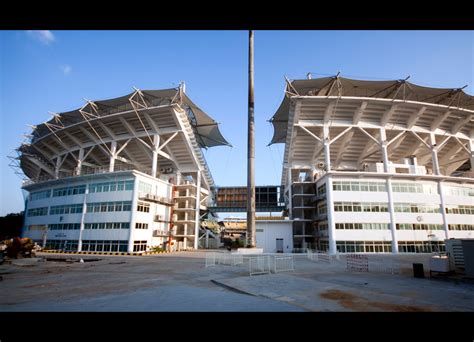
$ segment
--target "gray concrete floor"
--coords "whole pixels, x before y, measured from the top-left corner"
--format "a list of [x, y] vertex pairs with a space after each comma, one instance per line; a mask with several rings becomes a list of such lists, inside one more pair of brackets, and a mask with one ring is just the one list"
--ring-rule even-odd
[[[10, 264], [0, 265], [0, 312], [28, 311], [33, 312], [79, 311], [83, 312], [136, 311], [185, 311], [189, 312], [232, 311], [244, 312], [253, 311], [289, 312], [294, 311], [399, 311], [474, 311], [474, 284], [470, 282], [435, 279], [427, 277], [422, 279], [413, 277], [412, 262], [423, 263], [428, 271], [429, 255], [414, 255], [384, 256], [384, 258], [394, 258], [401, 267], [400, 274], [373, 272], [347, 272], [345, 258], [328, 263], [310, 261], [302, 255], [295, 256], [295, 271], [264, 275], [248, 276], [248, 266], [217, 265], [205, 268], [205, 252], [184, 252], [140, 257], [122, 256], [80, 256], [39, 254], [40, 258], [15, 260]], [[102, 260], [84, 263], [44, 261], [41, 256], [55, 258], [98, 258]]]

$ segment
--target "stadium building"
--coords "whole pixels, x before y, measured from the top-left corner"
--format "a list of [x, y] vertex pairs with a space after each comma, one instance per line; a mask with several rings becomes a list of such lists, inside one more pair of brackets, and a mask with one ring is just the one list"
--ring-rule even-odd
[[117, 98], [99, 101], [88, 101], [80, 109], [56, 114], [48, 121], [33, 127], [32, 133], [19, 149], [18, 161], [23, 173], [29, 178], [22, 186], [29, 194], [26, 201], [23, 236], [28, 236], [48, 248], [75, 251], [140, 252], [154, 246], [172, 250], [198, 248], [200, 232], [199, 215], [213, 199], [214, 181], [200, 148], [229, 144], [219, 131], [217, 123], [189, 99], [182, 84], [179, 88], [160, 90], [136, 90], [130, 94]]
[[271, 143], [285, 143], [285, 150], [281, 183], [290, 218], [293, 222], [293, 242], [295, 248], [313, 248], [333, 254], [337, 252], [426, 252], [443, 251], [445, 238], [474, 238], [474, 97], [467, 94], [462, 89], [439, 89], [415, 85], [406, 80], [386, 81], [366, 81], [349, 79], [338, 76], [312, 79], [310, 73], [307, 79], [287, 81], [284, 99], [271, 120], [274, 127], [274, 134]]

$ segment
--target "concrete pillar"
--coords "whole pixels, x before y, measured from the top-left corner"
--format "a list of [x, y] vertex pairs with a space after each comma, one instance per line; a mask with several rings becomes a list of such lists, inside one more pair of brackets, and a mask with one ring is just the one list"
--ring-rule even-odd
[[130, 222], [128, 248], [128, 252], [133, 252], [134, 240], [134, 234], [136, 218], [137, 214], [138, 196], [138, 185], [139, 181], [135, 176], [134, 181], [134, 185], [132, 197], [132, 203], [130, 215]]
[[380, 128], [380, 143], [383, 160], [383, 162], [384, 172], [387, 173], [389, 172], [389, 162], [387, 146], [386, 132], [385, 128]]
[[440, 197], [441, 207], [441, 211], [443, 220], [443, 224], [445, 233], [445, 239], [448, 239], [449, 237], [449, 229], [446, 211], [446, 208], [444, 198], [444, 189], [441, 181], [438, 181], [438, 192]]
[[326, 125], [324, 125], [323, 128], [323, 139], [324, 153], [326, 170], [327, 172], [330, 171], [331, 167], [330, 162], [330, 148], [329, 131], [329, 127]]
[[176, 185], [180, 185], [181, 184], [182, 176], [180, 171], [178, 170], [176, 173]]
[[469, 139], [468, 147], [470, 151], [470, 155], [471, 171], [474, 172], [474, 141], [472, 137], [471, 137], [470, 141]]
[[84, 149], [82, 148], [80, 148], [77, 163], [75, 175], [78, 176], [82, 175], [81, 174], [82, 164], [82, 162], [84, 158]]
[[195, 234], [194, 245], [194, 249], [198, 250], [199, 236], [199, 230], [200, 226], [199, 224], [200, 218], [200, 214], [201, 184], [201, 172], [200, 170], [196, 172], [197, 181], [196, 179], [196, 206], [195, 227]]
[[111, 144], [111, 153], [109, 165], [109, 172], [114, 172], [114, 168], [116, 153], [116, 149], [117, 145], [116, 141], [112, 141]]
[[336, 246], [336, 234], [334, 214], [333, 188], [333, 180], [331, 175], [328, 174], [326, 184], [326, 195], [327, 215], [328, 227], [329, 249], [329, 254], [335, 255], [337, 251]]
[[157, 172], [158, 158], [158, 149], [160, 140], [160, 136], [158, 135], [153, 135], [153, 141], [154, 149], [152, 152], [152, 174], [151, 172], [152, 177], [156, 177]]
[[86, 188], [84, 195], [83, 204], [83, 208], [81, 217], [80, 228], [78, 243], [78, 251], [82, 251], [82, 237], [84, 229], [84, 222], [85, 216], [87, 212], [87, 200], [89, 189], [89, 183], [88, 185], [87, 183]]
[[288, 181], [287, 179], [288, 189], [289, 207], [289, 219], [292, 220], [293, 218], [293, 212], [292, 207], [293, 203], [292, 196], [292, 183], [291, 170], [292, 170], [291, 166], [288, 165]]
[[390, 178], [387, 178], [386, 183], [388, 198], [388, 209], [390, 217], [390, 225], [392, 241], [392, 253], [398, 253], [398, 241], [396, 231], [396, 223], [395, 216], [394, 203], [393, 198], [392, 183]]
[[430, 133], [430, 144], [432, 148], [432, 158], [433, 174], [436, 175], [440, 175], [440, 171], [438, 157], [437, 152], [438, 154], [438, 149], [436, 145], [435, 133]]
[[[58, 155], [56, 159], [55, 172], [55, 178], [58, 179], [59, 177], [59, 172], [61, 164], [61, 162], [62, 158], [59, 156]], [[65, 158], [65, 157], [66, 156], [62, 157]]]

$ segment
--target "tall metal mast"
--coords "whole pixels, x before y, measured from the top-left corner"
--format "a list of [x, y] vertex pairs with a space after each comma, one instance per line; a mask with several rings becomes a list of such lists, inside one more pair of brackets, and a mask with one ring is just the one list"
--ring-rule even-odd
[[255, 221], [255, 191], [254, 168], [255, 151], [254, 146], [254, 62], [253, 49], [254, 45], [253, 36], [253, 31], [249, 30], [249, 73], [248, 108], [248, 158], [247, 181], [247, 247], [252, 248], [256, 247], [256, 242], [255, 238], [256, 234]]

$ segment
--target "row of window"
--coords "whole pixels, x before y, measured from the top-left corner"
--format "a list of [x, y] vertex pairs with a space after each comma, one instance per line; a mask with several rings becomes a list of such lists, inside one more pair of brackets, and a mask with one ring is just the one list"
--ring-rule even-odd
[[53, 189], [53, 197], [67, 196], [79, 194], [84, 194], [86, 189], [86, 185], [82, 185], [78, 186], [74, 186], [61, 188]]
[[454, 206], [452, 205], [448, 205], [450, 206], [446, 206], [446, 213], [449, 214], [457, 214], [474, 215], [474, 206], [462, 205], [458, 205]]
[[[386, 192], [386, 182], [371, 182], [349, 181], [333, 181], [333, 191], [355, 191], [378, 192]], [[438, 194], [438, 188], [436, 184], [422, 184], [413, 182], [409, 183], [401, 183], [396, 182], [392, 183], [392, 192], [407, 193]], [[474, 188], [454, 186], [449, 186], [446, 185], [442, 187], [447, 195], [456, 196], [474, 196]], [[318, 194], [323, 194], [319, 192], [320, 187], [318, 190]], [[324, 192], [325, 194], [325, 187]]]
[[[334, 211], [339, 212], [388, 212], [388, 203], [372, 202], [334, 202]], [[439, 213], [440, 209], [439, 205], [420, 204], [400, 203], [395, 203], [394, 208], [395, 212], [418, 213]], [[473, 213], [474, 215], [474, 207], [472, 207]], [[462, 207], [468, 207], [467, 205]], [[467, 209], [465, 209], [465, 210], [467, 214]]]
[[444, 242], [440, 241], [398, 241], [398, 248], [399, 252], [404, 253], [424, 253], [445, 252], [445, 246]]
[[317, 188], [317, 194], [320, 196], [324, 196], [326, 193], [326, 185], [325, 183], [323, 184]]
[[28, 217], [39, 216], [43, 216], [48, 215], [48, 207], [40, 207], [42, 208], [38, 208], [28, 209], [27, 214]]
[[336, 229], [348, 229], [352, 230], [357, 229], [378, 230], [390, 229], [389, 224], [383, 223], [336, 223], [335, 225]]
[[449, 224], [448, 227], [449, 230], [454, 230], [469, 231], [474, 230], [474, 224]]
[[388, 253], [392, 250], [391, 246], [391, 242], [383, 241], [336, 241], [336, 248], [338, 252], [345, 253], [366, 253], [383, 252]]
[[109, 182], [90, 184], [89, 187], [89, 193], [109, 192], [118, 191], [129, 191], [133, 190], [134, 182], [133, 180], [129, 180], [125, 181], [119, 181]]
[[407, 223], [403, 224], [396, 224], [396, 229], [399, 230], [443, 230], [444, 226], [440, 224], [416, 224]]
[[138, 223], [137, 221], [135, 228], [138, 229], [148, 229], [148, 223]]
[[128, 252], [128, 241], [124, 240], [82, 240], [82, 251], [101, 252]]
[[378, 192], [386, 192], [386, 184], [381, 182], [369, 182], [349, 181], [333, 181], [333, 191], [357, 191]]
[[46, 198], [49, 198], [51, 194], [51, 190], [49, 189], [47, 190], [34, 192], [30, 193], [30, 200], [38, 200]]
[[408, 183], [398, 183], [394, 182], [393, 184], [392, 182], [392, 188], [393, 192], [410, 193], [415, 193], [434, 194], [438, 194], [438, 188], [436, 184], [432, 184]]
[[152, 185], [141, 181], [139, 181], [138, 191], [144, 193], [150, 194], [152, 191]]
[[83, 205], [84, 204], [74, 204], [70, 205], [66, 205], [52, 206], [50, 208], [50, 215], [71, 214], [75, 214], [82, 213]]
[[78, 249], [78, 240], [47, 240], [47, 241], [44, 247], [47, 249], [58, 250], [73, 251], [77, 251]]
[[446, 186], [443, 186], [446, 195], [457, 196], [474, 196], [474, 188], [461, 187], [457, 186], [450, 186], [444, 185]]
[[146, 251], [147, 245], [147, 241], [145, 240], [141, 241], [134, 241], [133, 252]]
[[[363, 253], [384, 252], [386, 253], [391, 252], [391, 242], [381, 241], [337, 241], [336, 244], [337, 251], [343, 253]], [[441, 252], [445, 251], [445, 244], [441, 241], [398, 241], [398, 251], [404, 253], [426, 253]]]
[[150, 210], [150, 203], [139, 201], [138, 200], [137, 211], [144, 212], [148, 213]]
[[131, 209], [132, 202], [130, 201], [118, 201], [116, 202], [103, 202], [87, 203], [87, 211], [88, 213], [97, 212], [111, 212], [130, 211]]
[[[110, 212], [131, 211], [131, 201], [118, 201], [116, 202], [103, 202], [87, 203], [87, 213], [104, 212]], [[51, 215], [76, 214], [82, 213], [83, 204], [73, 204], [69, 205], [51, 206], [49, 213]], [[28, 209], [27, 214], [28, 217], [33, 216], [43, 216], [48, 215], [48, 207], [43, 207], [39, 208]], [[149, 203], [148, 205], [148, 213], [149, 211]], [[140, 211], [140, 208], [137, 209]]]
[[[349, 230], [358, 229], [368, 229], [377, 230], [390, 229], [389, 224], [383, 223], [336, 223], [335, 226], [336, 229], [351, 229]], [[444, 230], [444, 226], [441, 224], [424, 224], [405, 223], [401, 224], [396, 224], [396, 230]], [[448, 226], [449, 230], [459, 230], [470, 231], [474, 230], [474, 224], [449, 224]], [[319, 230], [322, 230], [325, 226], [327, 230], [327, 225], [319, 224]]]
[[79, 230], [80, 228], [80, 223], [67, 223], [63, 224], [48, 224], [49, 230]]
[[[30, 193], [30, 200], [32, 201], [51, 197], [51, 190], [52, 192], [52, 197], [71, 196], [71, 195], [84, 194], [86, 190], [86, 185], [77, 185], [79, 186], [74, 186], [38, 191]], [[120, 181], [115, 181], [111, 182], [97, 183], [89, 184], [89, 193], [107, 192], [118, 191], [129, 191], [133, 190], [134, 182], [133, 180], [124, 180]], [[151, 192], [151, 184], [149, 186]]]
[[363, 203], [359, 202], [334, 202], [334, 211], [339, 212], [388, 212], [388, 207], [387, 203], [373, 202], [367, 202]]
[[440, 207], [439, 205], [423, 204], [398, 203], [394, 203], [394, 211], [396, 212], [411, 213], [439, 213], [441, 212]]
[[84, 229], [129, 229], [130, 225], [129, 222], [102, 222], [100, 223], [87, 223], [84, 225]]

